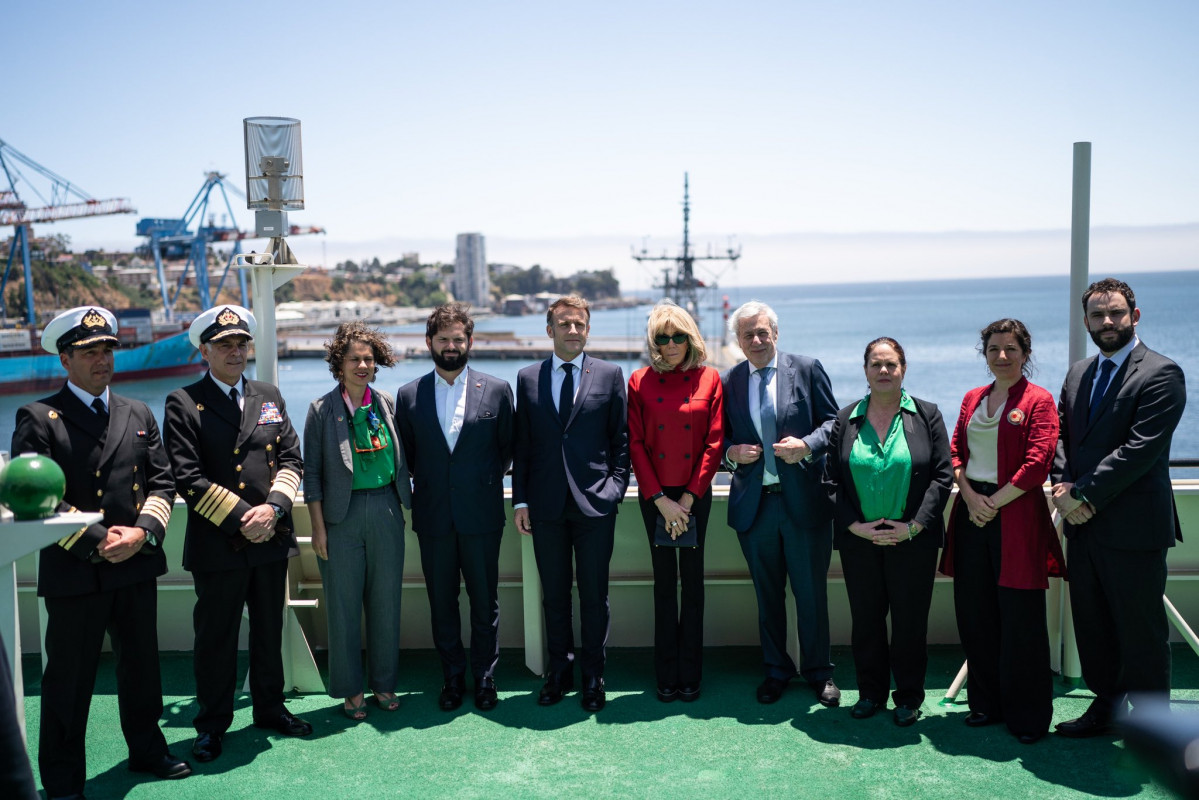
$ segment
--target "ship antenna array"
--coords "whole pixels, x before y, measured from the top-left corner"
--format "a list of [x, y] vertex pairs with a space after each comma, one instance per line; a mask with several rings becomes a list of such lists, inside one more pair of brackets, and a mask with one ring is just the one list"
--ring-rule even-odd
[[658, 256], [649, 255], [647, 248], [643, 245], [640, 251], [633, 250], [632, 258], [644, 266], [649, 262], [665, 262], [673, 266], [661, 266], [662, 280], [653, 286], [662, 292], [662, 297], [673, 301], [686, 310], [700, 323], [700, 290], [716, 291], [716, 280], [706, 283], [697, 278], [695, 272], [695, 262], [723, 262], [727, 265], [718, 272], [707, 270], [718, 279], [730, 268], [734, 268], [741, 255], [740, 247], [731, 241], [723, 254], [714, 254], [709, 246], [708, 255], [694, 255], [689, 232], [690, 212], [689, 189], [689, 173], [684, 173], [683, 225], [683, 240], [680, 252], [673, 257], [665, 253]]

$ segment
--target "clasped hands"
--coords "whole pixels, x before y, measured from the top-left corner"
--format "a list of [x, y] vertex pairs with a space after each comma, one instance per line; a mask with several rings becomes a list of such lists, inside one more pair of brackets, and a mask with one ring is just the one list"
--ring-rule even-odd
[[1092, 504], [1072, 497], [1070, 493], [1074, 483], [1059, 483], [1052, 486], [1051, 490], [1053, 503], [1065, 521], [1073, 525], [1079, 525], [1088, 521], [1095, 515], [1096, 510]]
[[265, 503], [253, 507], [246, 512], [240, 520], [241, 524], [240, 532], [249, 542], [255, 544], [264, 542], [272, 538], [275, 532], [275, 525], [276, 521], [274, 509], [271, 505]]
[[874, 544], [882, 546], [893, 546], [911, 538], [908, 529], [908, 524], [900, 521], [885, 519], [881, 519], [868, 522], [856, 522], [849, 526], [850, 532], [864, 539], [871, 540]]
[[[797, 464], [810, 454], [811, 450], [807, 443], [801, 439], [789, 435], [772, 445], [775, 458], [789, 464]], [[748, 464], [757, 461], [763, 455], [763, 447], [755, 444], [741, 444], [731, 446], [727, 454], [730, 461], [737, 464]]]
[[108, 528], [106, 541], [97, 547], [97, 554], [109, 562], [115, 564], [123, 562], [139, 552], [145, 544], [147, 534], [143, 528], [134, 526], [112, 526]]
[[690, 495], [685, 492], [683, 502], [677, 502], [665, 496], [659, 497], [654, 503], [665, 522], [665, 528], [670, 534], [672, 540], [676, 539], [686, 531], [690, 518], [690, 506], [682, 504], [690, 500]]

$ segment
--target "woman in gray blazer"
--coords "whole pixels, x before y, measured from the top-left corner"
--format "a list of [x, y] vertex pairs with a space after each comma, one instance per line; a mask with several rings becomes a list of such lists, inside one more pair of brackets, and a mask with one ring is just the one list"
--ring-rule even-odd
[[368, 661], [366, 682], [381, 710], [394, 711], [400, 706], [394, 690], [397, 681], [401, 594], [404, 553], [404, 520], [400, 506], [410, 507], [410, 482], [402, 447], [394, 427], [394, 400], [389, 394], [370, 388], [380, 366], [393, 366], [394, 354], [384, 335], [360, 322], [340, 324], [332, 340], [326, 344], [326, 360], [338, 386], [311, 403], [304, 431], [304, 493], [311, 520], [313, 546], [324, 584], [329, 646], [330, 696], [344, 699], [344, 713], [356, 722], [366, 718], [362, 656], [362, 614], [365, 607]]

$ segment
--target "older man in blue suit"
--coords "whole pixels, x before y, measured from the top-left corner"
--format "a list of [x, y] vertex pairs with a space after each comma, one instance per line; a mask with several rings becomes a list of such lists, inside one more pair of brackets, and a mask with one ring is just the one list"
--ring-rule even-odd
[[513, 430], [513, 394], [507, 382], [467, 367], [475, 327], [466, 307], [456, 303], [436, 307], [427, 320], [426, 343], [434, 363], [434, 371], [400, 388], [397, 399], [397, 426], [413, 479], [412, 523], [418, 537], [430, 606], [434, 642], [442, 661], [444, 681], [438, 704], [446, 712], [459, 708], [464, 697], [467, 660], [461, 638], [459, 608], [459, 575], [464, 583], [470, 604], [470, 666], [475, 684], [475, 706], [482, 711], [492, 710], [498, 702], [494, 673], [499, 655], [498, 561], [501, 539], [506, 518], [503, 502], [503, 478], [512, 460]]
[[608, 573], [613, 547], [616, 511], [629, 481], [626, 384], [619, 366], [588, 356], [583, 351], [589, 330], [589, 304], [573, 294], [555, 301], [547, 311], [547, 332], [555, 343], [552, 358], [520, 370], [517, 383], [516, 436], [512, 489], [515, 524], [522, 534], [532, 536], [541, 581], [549, 657], [548, 673], [537, 702], [544, 706], [554, 705], [573, 687], [572, 560], [580, 597], [582, 705], [587, 711], [599, 711], [605, 706], [604, 671], [609, 624]]
[[768, 305], [753, 300], [737, 309], [729, 320], [729, 329], [748, 360], [730, 369], [723, 377], [725, 397], [725, 464], [732, 474], [728, 516], [729, 526], [736, 530], [755, 586], [766, 675], [756, 694], [760, 703], [774, 703], [798, 671], [786, 648], [785, 587], [789, 577], [795, 598], [801, 654], [800, 673], [823, 706], [838, 706], [841, 694], [832, 679], [826, 585], [832, 547], [831, 510], [820, 488], [824, 456], [838, 409], [828, 377], [818, 360], [777, 352], [778, 316]]

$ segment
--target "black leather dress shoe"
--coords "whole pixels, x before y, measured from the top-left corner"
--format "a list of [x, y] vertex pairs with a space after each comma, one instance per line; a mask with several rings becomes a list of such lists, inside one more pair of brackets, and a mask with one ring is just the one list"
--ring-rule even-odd
[[309, 723], [293, 715], [285, 709], [273, 717], [256, 719], [253, 721], [254, 727], [272, 729], [285, 736], [298, 737], [310, 735], [314, 729]]
[[606, 697], [603, 677], [592, 677], [584, 678], [584, 686], [581, 695], [581, 704], [584, 710], [591, 712], [597, 712], [603, 709], [606, 703]]
[[772, 677], [768, 677], [757, 687], [756, 694], [758, 702], [764, 704], [772, 704], [778, 701], [786, 689], [787, 685], [787, 681]]
[[984, 712], [975, 711], [970, 713], [965, 719], [965, 724], [969, 727], [976, 728], [990, 725], [1000, 721]]
[[497, 687], [492, 677], [484, 677], [479, 679], [476, 685], [475, 696], [475, 704], [476, 708], [482, 711], [489, 711], [495, 708], [498, 703], [498, 698]]
[[161, 779], [181, 779], [189, 776], [193, 773], [190, 764], [186, 761], [174, 757], [168, 752], [158, 758], [147, 761], [129, 761], [129, 769], [135, 772], [150, 773]]
[[865, 719], [873, 716], [879, 710], [885, 708], [885, 703], [877, 703], [874, 701], [866, 698], [862, 698], [851, 708], [851, 716], [856, 719]]
[[679, 698], [679, 692], [676, 686], [659, 686], [657, 689], [657, 699], [662, 702], [667, 703], [672, 702]]
[[1089, 709], [1079, 718], [1059, 723], [1055, 727], [1055, 733], [1071, 738], [1084, 738], [1108, 734], [1112, 728], [1110, 719]]
[[565, 694], [573, 690], [573, 678], [568, 678], [564, 679], [554, 676], [548, 678], [540, 691], [538, 698], [538, 704], [542, 706], [551, 706], [556, 704], [562, 700]]
[[685, 684], [679, 688], [679, 699], [685, 702], [693, 702], [699, 698], [701, 692], [699, 683], [693, 684]]
[[922, 715], [920, 708], [913, 708], [900, 705], [895, 707], [893, 714], [895, 724], [900, 727], [907, 727], [913, 725]]
[[192, 755], [198, 762], [205, 763], [213, 761], [221, 755], [223, 734], [216, 733], [200, 732], [194, 742], [192, 748]]
[[829, 707], [837, 707], [840, 703], [841, 693], [839, 689], [831, 679], [822, 682], [818, 681], [810, 684], [818, 700], [822, 706]]
[[462, 675], [452, 675], [445, 682], [439, 696], [439, 707], [444, 711], [452, 711], [457, 709], [461, 706], [465, 692], [465, 681]]
[[1037, 734], [1022, 734], [1017, 737], [1019, 742], [1022, 744], [1032, 744], [1040, 740], [1044, 735], [1044, 733], [1039, 733]]

